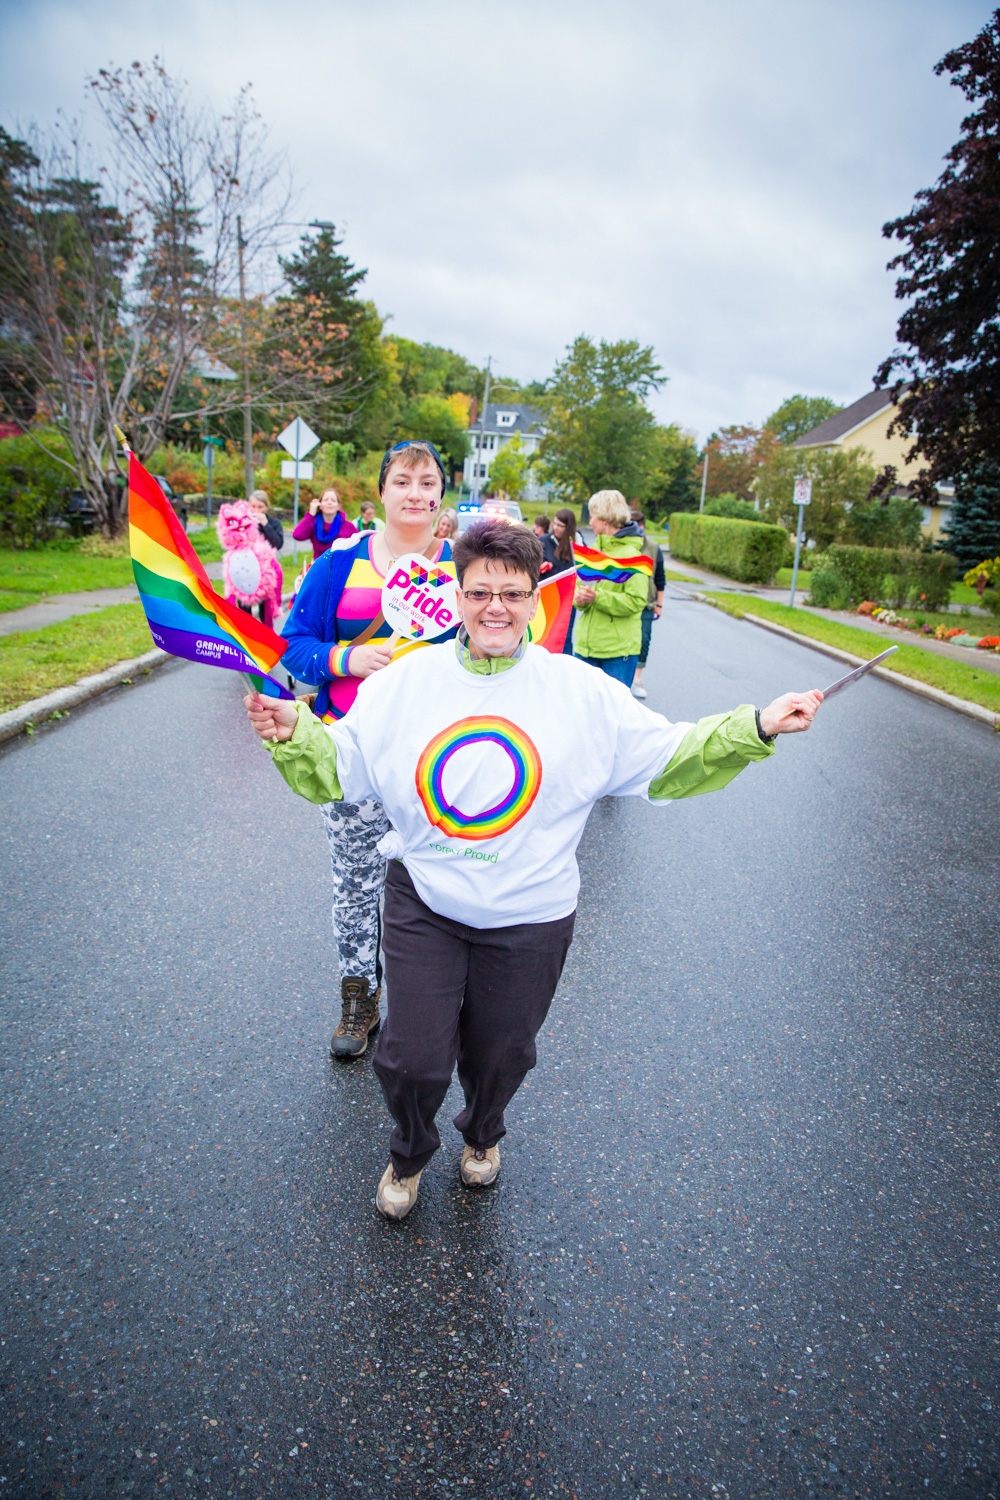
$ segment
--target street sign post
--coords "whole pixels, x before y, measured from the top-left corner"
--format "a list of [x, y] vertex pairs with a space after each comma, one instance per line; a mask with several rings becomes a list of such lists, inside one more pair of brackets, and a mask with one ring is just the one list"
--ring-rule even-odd
[[794, 502], [798, 509], [798, 516], [796, 540], [790, 596], [790, 607], [795, 607], [795, 596], [803, 532], [804, 508], [811, 503], [812, 479], [808, 476], [802, 475], [796, 477], [794, 484]]
[[[321, 440], [301, 418], [295, 418], [278, 436], [278, 443], [292, 455], [293, 463], [289, 465], [282, 461], [282, 477], [294, 477], [293, 539], [293, 559], [297, 561], [297, 543], [294, 537], [294, 530], [298, 527], [299, 511], [299, 477], [312, 478], [312, 464], [302, 466], [301, 461]], [[309, 470], [308, 474], [304, 473], [305, 467]], [[289, 467], [294, 472], [288, 473]]]

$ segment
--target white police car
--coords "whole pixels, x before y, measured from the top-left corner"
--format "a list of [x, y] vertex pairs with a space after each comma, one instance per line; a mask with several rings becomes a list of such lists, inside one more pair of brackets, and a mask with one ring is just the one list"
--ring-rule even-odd
[[460, 503], [458, 507], [458, 533], [461, 534], [477, 521], [483, 519], [499, 519], [511, 524], [519, 523], [523, 519], [520, 507], [516, 502], [489, 498], [476, 503], [471, 501]]

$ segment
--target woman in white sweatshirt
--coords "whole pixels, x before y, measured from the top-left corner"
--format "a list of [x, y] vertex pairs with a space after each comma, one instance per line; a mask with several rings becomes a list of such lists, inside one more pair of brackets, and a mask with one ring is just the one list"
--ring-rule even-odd
[[579, 885], [575, 851], [593, 802], [606, 795], [639, 795], [656, 802], [723, 788], [748, 762], [772, 755], [775, 735], [808, 729], [823, 697], [819, 691], [785, 695], [760, 711], [748, 705], [689, 724], [673, 724], [637, 703], [622, 684], [575, 659], [523, 642], [535, 609], [542, 548], [529, 529], [491, 520], [469, 529], [454, 547], [464, 625], [458, 639], [417, 653], [365, 681], [345, 718], [324, 726], [301, 705], [251, 695], [245, 700], [251, 721], [291, 789], [313, 801], [379, 799], [393, 828], [380, 847], [390, 860], [386, 883], [384, 941], [388, 1010], [373, 1060], [395, 1127], [375, 1202], [386, 1218], [402, 1219], [416, 1202], [421, 1173], [441, 1141], [434, 1121], [457, 1065], [466, 1103], [454, 1122], [464, 1139], [460, 1176], [466, 1187], [488, 1187], [499, 1175], [505, 1107], [535, 1061], [535, 1045], [570, 946]]

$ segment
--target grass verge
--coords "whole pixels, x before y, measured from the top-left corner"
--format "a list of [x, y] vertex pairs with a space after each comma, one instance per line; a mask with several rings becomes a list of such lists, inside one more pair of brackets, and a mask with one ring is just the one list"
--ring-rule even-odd
[[[118, 663], [143, 654], [154, 647], [140, 604], [125, 604], [94, 611], [33, 631], [14, 632], [0, 639], [0, 713]], [[298, 570], [289, 562], [283, 566], [285, 600]], [[212, 583], [217, 594], [223, 592], [221, 579]]]
[[[80, 549], [80, 544], [61, 542], [31, 550], [0, 549], [0, 612], [24, 608], [52, 595], [129, 586], [134, 580], [126, 542], [117, 556], [90, 556]], [[214, 526], [212, 531], [192, 534], [189, 538], [195, 551], [203, 562], [219, 560], [223, 554]]]
[[118, 662], [139, 656], [155, 647], [142, 610], [138, 604], [125, 604], [77, 617], [35, 631], [14, 633], [0, 639], [0, 711], [5, 711], [112, 666]]
[[[779, 568], [775, 576], [774, 587], [791, 587], [793, 568]], [[796, 590], [806, 590], [811, 586], [812, 572], [800, 567], [796, 582]]]
[[38, 602], [47, 595], [126, 586], [133, 581], [131, 563], [128, 557], [89, 557], [81, 554], [76, 547], [57, 546], [28, 551], [0, 550], [0, 612], [23, 608]]
[[[901, 640], [897, 651], [887, 665], [892, 670], [1000, 714], [1000, 676], [970, 664], [954, 661]], [[708, 592], [707, 596], [727, 613], [739, 619], [751, 614], [783, 626], [806, 638], [823, 642], [867, 660], [886, 648], [881, 639], [861, 630], [751, 596]]]

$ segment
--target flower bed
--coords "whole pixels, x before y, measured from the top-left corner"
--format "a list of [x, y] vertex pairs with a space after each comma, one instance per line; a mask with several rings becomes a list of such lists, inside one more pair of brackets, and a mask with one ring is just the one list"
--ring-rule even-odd
[[937, 640], [964, 647], [1000, 653], [1000, 635], [977, 637], [970, 634], [962, 627], [933, 626], [921, 620], [902, 616], [892, 609], [879, 607], [874, 601], [865, 600], [857, 608], [857, 613], [886, 625], [930, 636]]

